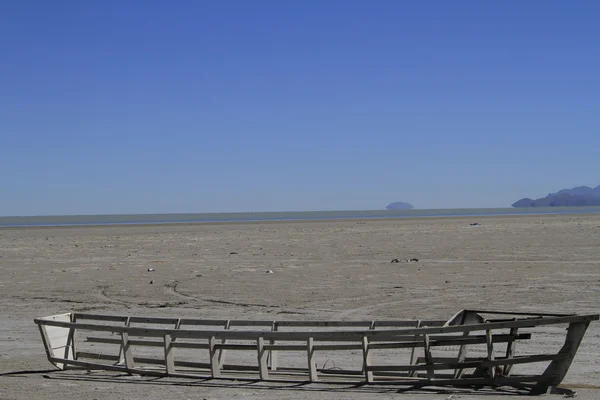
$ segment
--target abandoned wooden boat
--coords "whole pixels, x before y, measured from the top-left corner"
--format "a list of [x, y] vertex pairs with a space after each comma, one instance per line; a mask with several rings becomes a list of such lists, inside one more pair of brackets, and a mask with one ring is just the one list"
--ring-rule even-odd
[[[511, 386], [539, 394], [561, 383], [569, 368], [590, 322], [598, 320], [599, 315], [558, 314], [493, 311], [462, 310], [448, 320], [338, 321], [285, 321], [217, 320], [104, 315], [81, 313], [69, 313], [34, 319], [40, 331], [49, 361], [60, 369], [103, 369], [144, 375], [323, 382], [357, 382], [418, 386], [453, 386], [486, 387]], [[544, 342], [532, 345], [538, 332], [541, 338], [560, 333], [566, 337], [561, 346], [541, 353], [531, 351], [549, 345]], [[226, 352], [228, 360], [234, 359], [234, 363], [225, 363]]]

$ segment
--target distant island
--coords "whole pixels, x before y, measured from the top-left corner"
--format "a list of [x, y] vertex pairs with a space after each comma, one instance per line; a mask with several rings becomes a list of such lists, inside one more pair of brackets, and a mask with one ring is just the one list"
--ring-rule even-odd
[[390, 203], [386, 208], [388, 210], [409, 210], [414, 208], [411, 204], [404, 202], [392, 202], [394, 203]]
[[600, 206], [600, 185], [594, 188], [586, 186], [582, 186], [569, 189], [564, 189], [554, 193], [550, 193], [545, 197], [537, 199], [524, 198], [512, 204], [512, 207], [518, 208], [533, 207], [572, 207], [595, 206]]

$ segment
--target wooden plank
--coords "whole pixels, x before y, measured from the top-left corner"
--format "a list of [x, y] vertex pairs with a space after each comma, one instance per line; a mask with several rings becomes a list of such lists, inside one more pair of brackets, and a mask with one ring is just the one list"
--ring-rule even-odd
[[125, 364], [128, 369], [132, 369], [136, 367], [135, 366], [134, 359], [132, 353], [131, 345], [129, 342], [129, 334], [124, 330], [121, 334], [121, 342], [122, 352]]
[[[467, 378], [456, 379], [450, 378], [436, 379], [433, 381], [429, 381], [424, 378], [412, 378], [402, 379], [400, 384], [405, 385], [413, 385], [424, 386], [427, 384], [438, 386], [454, 386], [459, 387], [463, 386], [470, 387], [477, 387], [492, 386], [489, 377], [472, 377]], [[539, 375], [522, 375], [524, 376], [502, 377], [498, 377], [496, 383], [499, 386], [511, 386], [516, 387], [520, 386], [529, 387], [537, 382], [546, 382], [549, 378]], [[392, 381], [378, 380], [377, 384], [382, 385], [386, 384], [393, 385], [397, 385], [400, 383], [395, 380]]]
[[[78, 356], [79, 360], [83, 359], [87, 359], [111, 361], [118, 361], [120, 356], [91, 352], [78, 351]], [[193, 368], [210, 370], [210, 363], [203, 363], [174, 360], [174, 367], [180, 367]], [[164, 360], [155, 358], [143, 357], [134, 357], [134, 362], [137, 364], [164, 365]], [[247, 366], [235, 366], [234, 364], [235, 369], [244, 370], [243, 367]], [[136, 369], [140, 369], [138, 366]]]
[[248, 326], [257, 327], [261, 327], [270, 328], [272, 324], [273, 321], [257, 320], [231, 320], [230, 322], [230, 326], [244, 327]]
[[151, 317], [139, 317], [133, 316], [131, 317], [130, 318], [130, 323], [140, 323], [153, 324], [170, 325], [174, 325], [178, 322], [178, 318]]
[[[480, 344], [485, 343], [485, 337], [481, 335], [465, 337], [459, 336], [430, 336], [430, 346], [438, 346], [438, 342], [432, 338], [444, 338], [444, 342], [439, 345], [448, 345], [448, 340], [456, 341], [456, 346], [462, 343], [473, 344]], [[370, 343], [370, 349], [390, 349], [399, 348], [422, 347], [421, 342], [393, 342], [391, 343]], [[316, 345], [317, 350], [360, 350], [363, 345], [351, 344], [333, 344], [329, 345]], [[516, 340], [524, 340], [532, 338], [530, 333], [525, 333], [514, 336], [510, 335], [492, 335], [494, 343], [499, 343], [508, 342]], [[269, 350], [279, 350], [302, 351], [306, 350], [304, 345], [288, 345], [284, 344], [272, 345], [266, 344], [265, 347]], [[209, 344], [203, 343], [178, 342], [172, 341], [173, 346], [183, 348], [207, 349]], [[164, 344], [158, 341], [135, 339], [130, 339], [131, 345], [144, 346], [160, 347]], [[118, 339], [89, 336], [85, 339], [87, 342], [119, 344], [122, 340]], [[413, 339], [413, 336], [408, 337]]]
[[[219, 365], [221, 368], [224, 364], [225, 360], [225, 353], [226, 349], [225, 348], [221, 348], [220, 350], [219, 348]], [[229, 321], [228, 319], [224, 325], [224, 330], [226, 330], [230, 329], [231, 323], [230, 319]], [[221, 344], [226, 344], [227, 340], [228, 339], [223, 338], [221, 341]]]
[[[459, 362], [458, 361], [457, 357], [433, 357], [432, 355], [432, 360], [434, 364], [442, 363], [457, 362]], [[416, 362], [413, 364], [408, 364], [411, 365], [416, 365], [423, 364], [426, 362], [425, 357], [417, 357]], [[470, 361], [478, 361], [481, 359], [474, 359]]]
[[126, 316], [121, 316], [103, 315], [95, 314], [83, 313], [75, 312], [74, 317], [78, 320], [91, 320], [100, 321], [121, 322], [125, 322], [128, 317]]
[[[410, 360], [410, 364], [413, 365], [415, 364], [416, 358], [417, 347], [412, 347], [411, 351]], [[416, 323], [415, 327], [418, 328], [421, 326], [421, 320], [418, 320]], [[417, 342], [418, 337], [416, 334], [413, 338], [413, 341]], [[414, 371], [409, 375], [413, 376], [416, 376], [416, 371]]]
[[374, 382], [374, 378], [372, 373], [369, 368], [371, 367], [372, 363], [372, 356], [370, 351], [369, 340], [367, 336], [363, 336], [362, 339], [363, 363], [363, 369], [366, 383], [370, 384]]
[[[269, 348], [269, 353], [268, 362], [269, 366], [272, 371], [276, 371], [278, 366], [278, 360], [277, 358], [278, 354], [276, 350], [270, 349]], [[272, 324], [271, 330], [274, 331], [278, 331], [278, 325], [277, 321], [273, 321]], [[270, 339], [269, 342], [270, 346], [275, 344], [275, 340]]]
[[[120, 358], [119, 363], [123, 364], [124, 363], [125, 363], [124, 353], [124, 349], [122, 339], [122, 335], [118, 335], [121, 336], [121, 341], [120, 345], [119, 354]], [[127, 317], [124, 322], [125, 327], [129, 327], [130, 325], [130, 317]]]
[[216, 348], [216, 340], [217, 340], [215, 336], [210, 336], [209, 339], [209, 349], [210, 365], [212, 377], [216, 378], [220, 377], [220, 368], [218, 356], [219, 354]]
[[[486, 338], [482, 334], [477, 336], [468, 336], [454, 337], [450, 339], [438, 340], [429, 340], [430, 347], [441, 346], [457, 346], [469, 344], [486, 344]], [[390, 349], [411, 348], [415, 347], [419, 348], [424, 346], [422, 341], [411, 342], [399, 342], [377, 343], [370, 343], [370, 349]], [[512, 337], [509, 335], [493, 335], [492, 339], [494, 343], [501, 343], [509, 341]], [[532, 334], [520, 334], [516, 339], [529, 339]]]
[[290, 351], [306, 351], [306, 345], [294, 345], [276, 344], [272, 345], [268, 344], [264, 344], [265, 349], [271, 351], [271, 350]]
[[[137, 368], [132, 370], [127, 369], [123, 366], [113, 365], [107, 365], [77, 360], [69, 360], [58, 358], [53, 358], [49, 361], [53, 363], [66, 363], [73, 366], [77, 366], [88, 369], [94, 369], [111, 370], [121, 372], [128, 372], [151, 376], [166, 376], [166, 371], [158, 370]], [[437, 379], [432, 383], [438, 386], [445, 386], [449, 385], [456, 386], [484, 386], [489, 385], [489, 378], [467, 378], [458, 380], [450, 379]], [[547, 381], [549, 377], [538, 375], [533, 375], [529, 376], [517, 376], [508, 378], [504, 377], [498, 377], [497, 382], [498, 385], [508, 385], [512, 386]], [[378, 385], [391, 384], [396, 385], [399, 383], [421, 385], [424, 383], [423, 379], [415, 378], [406, 378], [399, 382], [395, 380], [393, 381], [378, 380]], [[207, 375], [190, 373], [187, 374], [179, 373], [174, 376], [189, 377], [204, 377]], [[242, 369], [241, 367], [252, 368], [248, 366], [238, 366]], [[348, 374], [349, 377], [357, 374]], [[160, 359], [155, 361], [160, 363]]]
[[455, 362], [435, 363], [432, 362], [431, 366], [425, 365], [383, 365], [369, 367], [372, 372], [404, 371], [421, 371], [426, 370], [431, 367], [435, 370], [446, 370], [460, 368], [467, 369], [465, 368], [490, 367], [501, 365], [506, 365], [530, 363], [557, 360], [563, 359], [564, 355], [556, 354], [542, 354], [538, 355], [520, 356], [509, 359], [502, 358], [491, 361], [486, 359], [482, 359], [474, 361]]
[[[75, 358], [77, 351], [78, 331], [74, 328], [69, 328], [69, 334], [67, 340], [67, 346], [70, 351], [70, 356], [68, 351], [65, 352], [64, 358]], [[70, 316], [70, 322], [76, 323], [76, 317], [73, 312]]]
[[215, 345], [215, 349], [220, 350], [235, 350], [252, 351], [256, 350], [256, 345], [246, 344], [241, 344], [227, 343], [223, 344], [219, 343]]
[[[177, 330], [180, 328], [181, 324], [181, 319], [177, 319], [177, 322], [175, 324], [174, 329]], [[176, 340], [176, 338], [172, 338], [172, 341], [175, 342]]]
[[[47, 358], [50, 361], [54, 356], [53, 352], [50, 347], [49, 342], [50, 344], [45, 328], [42, 324], [38, 324], [38, 326], [42, 339]], [[62, 368], [57, 365], [58, 364], [53, 363], [57, 368], [62, 369]]]
[[[458, 359], [458, 363], [463, 363], [467, 357], [468, 353], [468, 348], [466, 344], [461, 344], [457, 357]], [[453, 379], [460, 379], [464, 372], [464, 368], [458, 368], [454, 370]], [[466, 321], [467, 316], [467, 312], [463, 311], [462, 318], [459, 325], [464, 325]], [[463, 337], [466, 337], [470, 335], [470, 331], [463, 332]], [[474, 313], [477, 315], [479, 314]]]
[[429, 337], [427, 334], [423, 335], [424, 351], [424, 356], [426, 364], [427, 378], [431, 381], [434, 377], [434, 370]]
[[168, 333], [164, 337], [164, 347], [165, 367], [168, 374], [174, 374], [175, 372], [174, 356], [173, 351], [173, 347], [171, 341], [171, 337]]
[[[487, 356], [487, 360], [493, 363], [494, 359], [493, 346], [492, 331], [487, 329], [486, 334]], [[488, 369], [491, 378], [493, 383], [495, 380], [495, 367], [493, 366]]]
[[572, 313], [547, 313], [527, 312], [523, 312], [501, 311], [479, 310], [463, 310], [465, 311], [482, 314], [512, 315], [532, 316], [543, 317], [555, 317], [572, 316], [577, 315]]
[[76, 354], [78, 355], [78, 359], [89, 359], [100, 360], [115, 361], [119, 361], [120, 357], [118, 355], [110, 354], [106, 354], [93, 352], [81, 351], [80, 351]]
[[[107, 365], [96, 363], [77, 360], [67, 360], [69, 365], [78, 367], [90, 370], [104, 370], [121, 372], [136, 373], [140, 375], [153, 376], [166, 376], [166, 371], [158, 370], [151, 370], [139, 368], [131, 369], [131, 370], [122, 365]], [[62, 363], [63, 359], [54, 359]]]
[[318, 380], [316, 364], [315, 358], [314, 347], [314, 339], [310, 336], [307, 341], [307, 356], [308, 364], [309, 378], [310, 382], [315, 382]]
[[108, 370], [124, 372], [128, 372], [128, 369], [123, 365], [118, 365], [95, 363], [86, 361], [78, 360], [68, 360], [66, 359], [53, 357], [51, 361], [53, 363], [57, 362], [58, 363], [67, 363], [72, 366], [76, 366], [90, 370]]
[[267, 360], [268, 354], [264, 347], [264, 340], [261, 336], [257, 340], [257, 357], [259, 369], [259, 375], [261, 380], [265, 380], [269, 379]]
[[[209, 347], [208, 343], [202, 343], [182, 342], [180, 341], [176, 342], [172, 339], [171, 344], [173, 348], [200, 349], [208, 349]], [[130, 346], [162, 347], [163, 347], [164, 343], [165, 342], [159, 341], [143, 340], [129, 339]], [[96, 343], [113, 344], [120, 344], [122, 339], [113, 338], [87, 337], [86, 342]]]
[[[516, 340], [510, 340], [507, 342], [506, 357], [507, 359], [511, 359], [514, 357], [516, 345]], [[512, 368], [512, 364], [508, 364], [504, 366], [503, 373], [504, 376], [509, 376]], [[510, 333], [510, 335], [516, 338], [518, 333], [518, 328], [511, 328]]]
[[585, 321], [581, 322], [570, 322], [564, 344], [557, 354], [564, 357], [561, 359], [553, 360], [544, 371], [543, 376], [551, 378], [547, 384], [543, 383], [540, 383], [533, 388], [530, 393], [533, 395], [545, 393], [548, 389], [549, 386], [558, 386], [564, 378], [570, 366], [589, 324], [589, 321]]
[[371, 325], [371, 321], [276, 321], [280, 327], [368, 327]]
[[110, 326], [95, 324], [85, 324], [44, 320], [37, 319], [37, 322], [49, 326], [63, 327], [119, 333], [126, 331], [132, 336], [161, 337], [166, 333], [170, 333], [173, 338], [205, 338], [217, 335], [222, 338], [246, 340], [256, 340], [260, 335], [269, 340], [304, 340], [311, 336], [316, 340], [361, 340], [363, 335], [367, 335], [370, 341], [377, 340], [394, 340], [394, 337], [405, 335], [447, 333], [471, 331], [484, 331], [488, 329], [501, 329], [517, 327], [533, 327], [575, 322], [587, 322], [599, 319], [597, 315], [581, 315], [583, 316], [555, 317], [506, 322], [442, 327], [428, 327], [396, 330], [350, 331], [285, 332], [245, 331], [230, 331], [226, 332], [210, 330], [205, 331], [191, 330], [153, 329], [130, 327]]
[[364, 345], [360, 344], [326, 344], [324, 345], [316, 345], [314, 346], [315, 350], [324, 351], [335, 351], [356, 350], [362, 350]]
[[190, 326], [188, 325], [197, 326], [222, 326], [227, 323], [228, 320], [222, 319], [215, 320], [207, 319], [199, 319], [185, 318], [181, 318], [180, 321], [180, 326]]

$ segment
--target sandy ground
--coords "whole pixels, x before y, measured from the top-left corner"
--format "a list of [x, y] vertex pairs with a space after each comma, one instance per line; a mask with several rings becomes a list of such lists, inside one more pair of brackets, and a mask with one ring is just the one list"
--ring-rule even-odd
[[[451, 398], [488, 399], [521, 397], [436, 391], [402, 394], [396, 388], [372, 386], [284, 385], [227, 381], [141, 378], [108, 373], [91, 374], [55, 371], [47, 360], [33, 317], [72, 311], [169, 316], [280, 319], [378, 319], [447, 318], [461, 308], [473, 308], [592, 313], [600, 312], [600, 215], [544, 216], [267, 223], [0, 229], [0, 399], [172, 399], [261, 398], [293, 399], [310, 398], [444, 399]], [[580, 398], [600, 399], [600, 389], [589, 388], [600, 384], [600, 323], [592, 323], [564, 384], [577, 389]], [[390, 264], [392, 258], [419, 258], [419, 263]], [[481, 226], [469, 226], [477, 220]]]

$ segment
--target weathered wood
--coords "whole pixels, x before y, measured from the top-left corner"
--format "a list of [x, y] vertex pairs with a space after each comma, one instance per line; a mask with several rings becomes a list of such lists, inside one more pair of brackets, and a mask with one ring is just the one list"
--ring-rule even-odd
[[360, 350], [364, 349], [362, 344], [325, 344], [323, 345], [316, 345], [314, 346], [315, 350], [324, 351], [335, 351], [356, 350]]
[[[418, 348], [418, 347], [414, 346], [416, 347], [412, 347], [411, 351], [410, 360], [410, 364], [413, 365], [416, 363], [417, 357], [416, 353]], [[420, 327], [422, 322], [421, 320], [417, 320], [416, 323], [415, 327], [418, 328]], [[418, 335], [415, 335], [413, 339], [416, 342], [418, 338]], [[411, 372], [411, 376], [415, 376], [416, 375], [416, 371]]]
[[118, 316], [106, 315], [102, 315], [83, 313], [73, 313], [74, 317], [78, 320], [91, 320], [100, 321], [121, 322], [126, 322], [128, 316]]
[[[507, 359], [511, 359], [514, 357], [516, 345], [516, 340], [510, 340], [507, 342], [506, 357]], [[504, 376], [509, 376], [512, 368], [512, 364], [508, 364], [504, 366], [503, 373]], [[510, 335], [516, 338], [518, 333], [518, 328], [511, 328], [510, 333]]]
[[[378, 341], [405, 340], [407, 334], [413, 335], [417, 333], [427, 333], [428, 331], [438, 333], [445, 333], [437, 328], [422, 328], [424, 331], [406, 330], [372, 331], [312, 331], [280, 332], [258, 331], [229, 331], [209, 330], [203, 331], [187, 330], [158, 329], [131, 327], [109, 326], [102, 325], [82, 324], [72, 325], [66, 322], [52, 321], [46, 321], [44, 325], [70, 328], [73, 327], [83, 330], [91, 330], [117, 333], [128, 332], [130, 336], [160, 337], [169, 332], [174, 337], [196, 339], [205, 339], [212, 336], [218, 336], [222, 338], [237, 340], [254, 340], [259, 336], [280, 341], [295, 341], [306, 340], [307, 337], [313, 336], [315, 340], [351, 341], [358, 340], [364, 335], [367, 335], [371, 341]], [[455, 332], [462, 330], [453, 330], [448, 333]]]
[[568, 327], [568, 331], [563, 345], [558, 354], [563, 356], [563, 358], [551, 362], [542, 375], [542, 376], [551, 378], [548, 382], [548, 384], [541, 383], [532, 388], [531, 394], [541, 394], [546, 392], [549, 386], [558, 386], [566, 374], [573, 360], [589, 324], [588, 320], [580, 322], [571, 322]]
[[[440, 339], [434, 340], [429, 336], [429, 343], [430, 347], [441, 346], [455, 346], [479, 344], [486, 344], [486, 337], [481, 335], [471, 336], [450, 337], [447, 339]], [[423, 341], [411, 341], [409, 342], [397, 342], [375, 343], [370, 344], [370, 349], [386, 349], [415, 348], [424, 347]], [[494, 343], [499, 343], [506, 342], [511, 339], [510, 335], [493, 335], [492, 339]], [[528, 339], [532, 336], [529, 334], [522, 334], [517, 337], [517, 339]]]
[[[468, 349], [467, 344], [461, 344], [457, 357], [458, 359], [457, 361], [460, 363], [464, 362], [468, 354]], [[460, 379], [464, 373], [464, 369], [460, 368], [456, 368], [454, 372], [453, 379]], [[467, 317], [467, 315], [463, 309], [462, 319], [461, 317], [460, 325], [464, 325]], [[470, 335], [470, 331], [466, 331], [462, 333], [464, 337], [465, 337]]]
[[525, 312], [497, 311], [483, 310], [473, 310], [469, 309], [464, 311], [481, 314], [486, 314], [509, 315], [531, 316], [542, 317], [557, 317], [572, 316], [577, 315], [572, 313], [547, 313]]
[[316, 363], [315, 359], [314, 344], [314, 339], [310, 336], [307, 341], [307, 355], [308, 363], [309, 379], [311, 382], [315, 382], [318, 380]]
[[[171, 343], [172, 347], [176, 348], [199, 349], [208, 349], [209, 347], [208, 343], [202, 343], [182, 342], [180, 341], [176, 342], [172, 338]], [[163, 347], [163, 342], [159, 341], [143, 340], [129, 339], [130, 344], [133, 346], [162, 347]], [[117, 344], [121, 344], [121, 339], [113, 338], [91, 337], [87, 337], [85, 341], [92, 343]]]
[[265, 349], [271, 351], [276, 351], [274, 350], [283, 351], [302, 351], [302, 352], [306, 351], [306, 345], [298, 345], [276, 344], [273, 345], [269, 344], [265, 344]]
[[139, 317], [133, 316], [131, 317], [130, 318], [130, 324], [138, 323], [139, 324], [151, 324], [170, 325], [176, 325], [179, 319], [177, 318], [167, 318], [145, 317]]
[[[177, 319], [177, 323], [176, 321], [174, 328], [175, 330], [179, 330], [181, 325], [181, 319]], [[172, 340], [174, 343], [177, 339], [176, 338], [172, 338]]]
[[[329, 380], [339, 382], [345, 380], [403, 384], [410, 382], [420, 385], [473, 385], [478, 386], [510, 384], [514, 386], [529, 386], [541, 391], [563, 379], [590, 321], [597, 320], [599, 315], [538, 316], [521, 318], [485, 320], [480, 314], [486, 312], [463, 310], [448, 321], [365, 321], [283, 321], [283, 326], [310, 330], [279, 330], [279, 321], [248, 321], [206, 320], [142, 317], [99, 316], [74, 313], [36, 319], [49, 361], [60, 368], [82, 368], [134, 372], [156, 376], [205, 376], [219, 377], [223, 375], [239, 378], [251, 374], [264, 380], [273, 377], [297, 380], [302, 372], [313, 382], [319, 379], [315, 351], [363, 351], [363, 368], [354, 370], [320, 370]], [[515, 341], [532, 338], [530, 333], [518, 334], [518, 328], [558, 324], [569, 323], [570, 328], [561, 351], [557, 354], [541, 354], [525, 356], [514, 356]], [[411, 348], [410, 364], [406, 365], [372, 365], [371, 352], [378, 349], [395, 350]], [[307, 368], [279, 368], [274, 355], [280, 351], [307, 351]], [[75, 339], [78, 334], [91, 343], [113, 344], [120, 347], [118, 355], [78, 351], [75, 347]], [[550, 361], [545, 374], [507, 377], [511, 365]], [[257, 351], [257, 365], [224, 364], [224, 350]], [[209, 363], [176, 360], [176, 348], [209, 349]], [[131, 346], [152, 347], [164, 346], [164, 358], [134, 357]], [[461, 349], [457, 357], [433, 357], [431, 351], [436, 346], [456, 346]], [[466, 345], [485, 344], [488, 350], [485, 356], [467, 358]], [[506, 356], [497, 358], [494, 352], [494, 343], [507, 342]], [[113, 333], [115, 337], [94, 337], [94, 332]], [[477, 373], [468, 375], [456, 372], [475, 368]], [[510, 329], [510, 334], [493, 334], [499, 329]], [[424, 357], [416, 357], [419, 348], [424, 349]], [[232, 330], [230, 326], [249, 327], [243, 330]], [[164, 365], [164, 370], [146, 366], [147, 365]], [[122, 358], [125, 365], [113, 365]], [[426, 375], [415, 375], [419, 371], [426, 371]], [[51, 336], [46, 332], [53, 327]], [[169, 324], [175, 328], [160, 326]]]
[[434, 370], [429, 337], [426, 333], [424, 336], [423, 334], [424, 352], [424, 356], [426, 365], [427, 377], [431, 381], [434, 377]]
[[250, 331], [188, 330], [158, 329], [101, 325], [97, 324], [85, 324], [36, 319], [36, 323], [41, 323], [45, 325], [69, 328], [73, 327], [83, 330], [92, 330], [119, 333], [127, 331], [130, 336], [161, 337], [166, 333], [170, 333], [172, 337], [197, 339], [218, 336], [222, 338], [245, 340], [256, 340], [260, 335], [266, 339], [299, 341], [311, 336], [316, 340], [331, 340], [344, 341], [361, 340], [363, 335], [367, 335], [370, 341], [385, 341], [392, 340], [401, 335], [452, 333], [470, 331], [484, 331], [488, 329], [499, 329], [544, 326], [562, 323], [581, 322], [589, 322], [598, 319], [598, 315], [583, 315], [581, 316], [574, 316], [520, 320], [507, 322], [439, 327], [428, 327], [396, 330], [334, 331], [304, 331], [292, 332]]
[[[494, 360], [492, 332], [491, 330], [487, 330], [486, 333], [487, 356], [488, 361], [493, 362]], [[488, 370], [490, 377], [492, 380], [493, 383], [495, 379], [495, 369], [492, 365]]]
[[[38, 323], [38, 327], [42, 338], [42, 340], [44, 347], [48, 360], [55, 357], [54, 356], [53, 352], [50, 347], [50, 342], [44, 325]], [[53, 363], [57, 368], [62, 369], [62, 368], [57, 365]]]
[[[409, 327], [414, 326], [415, 320], [375, 320], [377, 321], [275, 321], [280, 327], [356, 327], [363, 326], [368, 327], [374, 322], [374, 327]], [[222, 326], [229, 320], [221, 319], [199, 319], [183, 318], [179, 319], [162, 317], [134, 317], [133, 323], [174, 324], [179, 321], [181, 325], [216, 326]], [[123, 316], [82, 313], [72, 313], [78, 320], [125, 322], [128, 317]], [[234, 326], [263, 326], [267, 327], [271, 326], [274, 321], [246, 320], [230, 320]], [[444, 320], [426, 320], [424, 325], [431, 326], [443, 325]]]
[[374, 372], [403, 371], [425, 371], [429, 369], [438, 370], [447, 370], [459, 368], [463, 369], [481, 367], [488, 368], [499, 365], [508, 365], [529, 363], [546, 361], [559, 360], [564, 358], [564, 355], [554, 354], [542, 354], [540, 355], [520, 356], [509, 359], [502, 358], [491, 361], [486, 359], [481, 359], [472, 361], [456, 362], [443, 362], [437, 363], [433, 362], [436, 358], [432, 358], [432, 363], [429, 365], [387, 365], [371, 366], [370, 370]]
[[369, 340], [367, 336], [363, 336], [362, 339], [363, 361], [363, 370], [365, 374], [365, 381], [368, 383], [373, 383], [374, 379], [373, 374], [369, 368], [371, 367], [372, 363], [372, 357], [370, 351], [369, 344]]
[[219, 354], [216, 348], [216, 340], [217, 340], [215, 336], [210, 336], [209, 339], [209, 354], [211, 373], [213, 378], [217, 378], [220, 377], [220, 368], [218, 356]]
[[185, 318], [181, 318], [180, 322], [180, 326], [222, 326], [227, 323], [227, 320], [223, 319], [214, 320], [208, 319], [199, 319]]
[[[119, 336], [121, 336], [121, 340], [119, 352], [120, 360], [119, 358], [119, 363], [123, 364], [124, 362], [125, 364], [124, 351], [123, 343], [122, 339], [122, 335]], [[126, 317], [124, 321], [123, 320], [125, 327], [129, 327], [131, 318], [130, 317]]]
[[[277, 351], [270, 349], [269, 351], [268, 364], [270, 368], [272, 371], [276, 371], [278, 366], [277, 357]], [[278, 329], [278, 324], [275, 320], [274, 322], [273, 320], [271, 330], [273, 331], [277, 331]], [[275, 340], [271, 339], [269, 342], [270, 346], [275, 344]]]
[[218, 343], [216, 344], [215, 345], [215, 349], [220, 351], [221, 350], [236, 350], [251, 351], [255, 351], [256, 347], [256, 345], [248, 344], [226, 343], [224, 344]]
[[[219, 365], [221, 368], [224, 364], [225, 360], [225, 353], [226, 349], [224, 348], [220, 348], [219, 353]], [[226, 330], [230, 329], [231, 323], [230, 319], [229, 321], [228, 319], [224, 325], [224, 330]], [[227, 340], [225, 338], [221, 340], [221, 344], [226, 344]]]
[[258, 362], [260, 379], [265, 380], [269, 379], [269, 376], [267, 360], [268, 354], [264, 347], [264, 340], [261, 336], [257, 340], [257, 358]]
[[279, 327], [312, 327], [310, 328], [319, 327], [366, 327], [364, 328], [370, 327], [371, 321], [277, 321]]
[[125, 364], [128, 369], [132, 369], [136, 367], [135, 366], [134, 359], [132, 353], [131, 345], [129, 341], [129, 334], [124, 330], [121, 334], [121, 344], [122, 352]]
[[168, 333], [164, 337], [164, 350], [165, 364], [165, 368], [168, 374], [174, 374], [175, 372], [174, 356], [173, 351], [173, 347], [171, 341], [171, 337]]
[[[65, 351], [64, 358], [76, 358], [77, 350], [78, 330], [74, 328], [70, 328]], [[73, 324], [77, 322], [75, 314], [71, 313], [70, 320]], [[69, 349], [71, 354], [71, 357], [69, 357]]]

